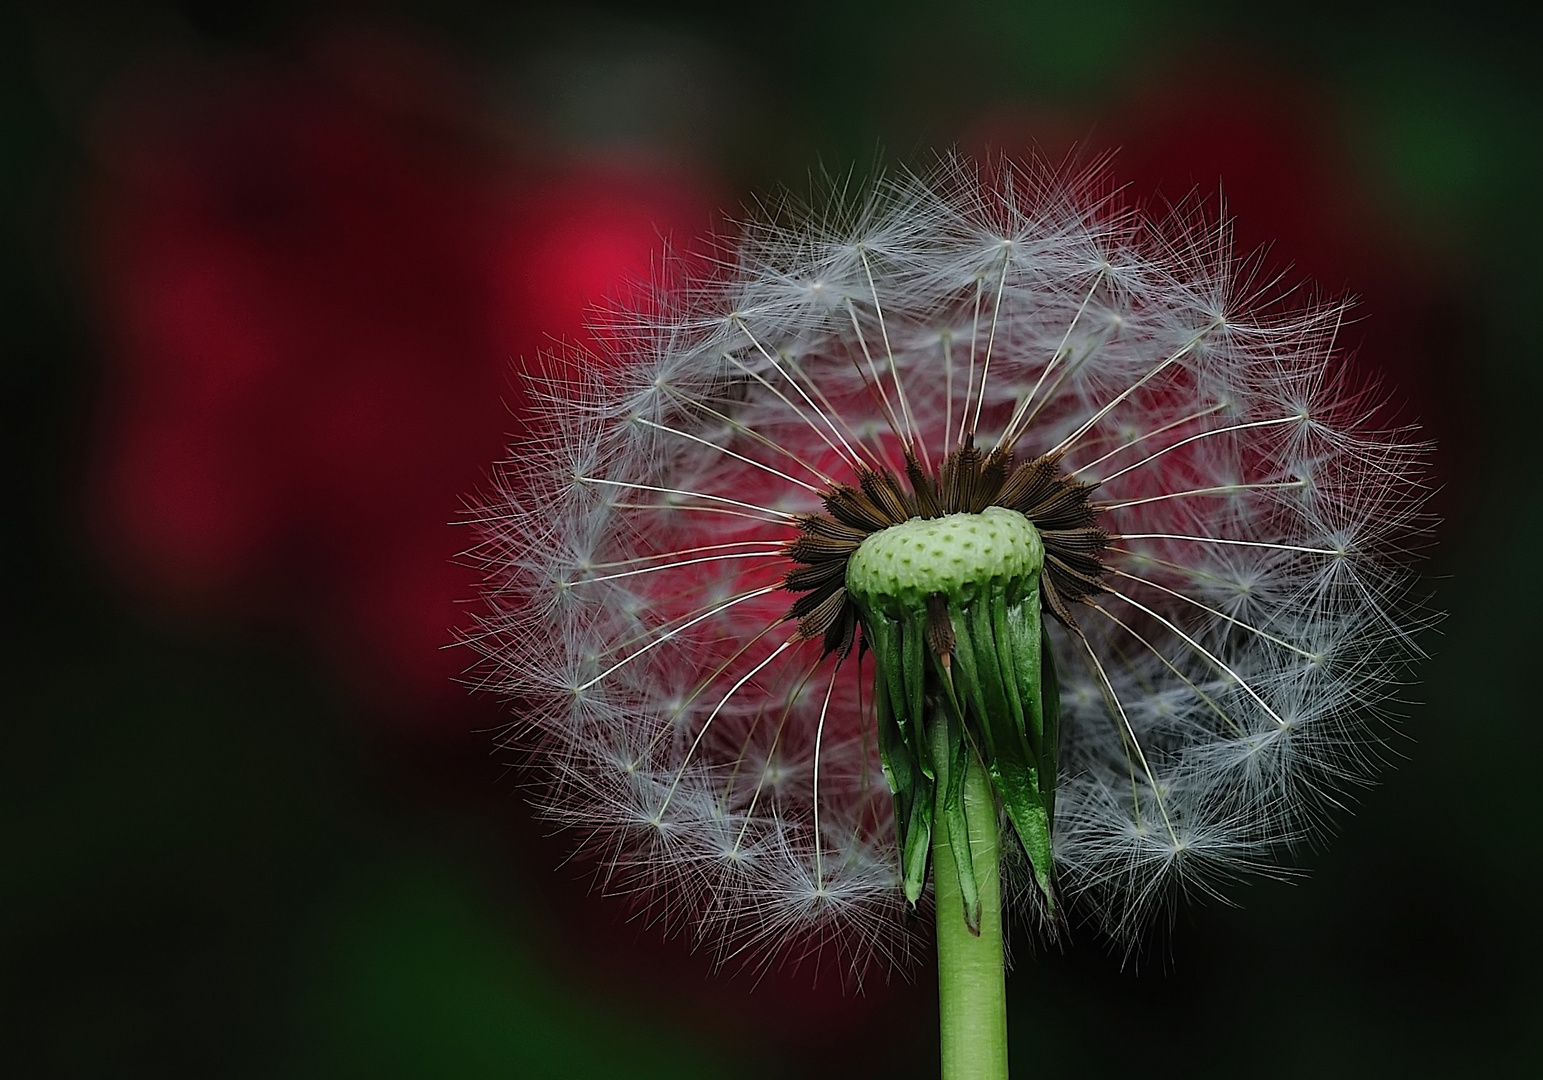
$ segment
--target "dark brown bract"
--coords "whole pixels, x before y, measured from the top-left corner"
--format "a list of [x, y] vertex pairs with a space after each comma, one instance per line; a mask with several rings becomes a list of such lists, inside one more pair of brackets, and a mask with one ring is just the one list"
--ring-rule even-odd
[[906, 487], [890, 470], [865, 470], [858, 475], [858, 486], [833, 484], [822, 496], [827, 513], [799, 516], [800, 536], [786, 546], [786, 556], [800, 565], [786, 575], [785, 588], [802, 594], [792, 604], [788, 617], [798, 621], [798, 633], [807, 640], [823, 636], [825, 651], [844, 657], [852, 647], [859, 614], [845, 586], [848, 559], [870, 535], [915, 518], [936, 518], [954, 514], [977, 514], [994, 505], [1022, 513], [1037, 528], [1045, 548], [1045, 569], [1039, 580], [1043, 604], [1062, 624], [1073, 626], [1069, 605], [1104, 591], [1106, 533], [1094, 524], [1100, 509], [1089, 501], [1096, 485], [1077, 481], [1060, 471], [1061, 453], [1046, 454], [1014, 466], [1009, 451], [995, 450], [983, 455], [970, 442], [946, 458], [936, 479], [911, 455], [906, 456]]

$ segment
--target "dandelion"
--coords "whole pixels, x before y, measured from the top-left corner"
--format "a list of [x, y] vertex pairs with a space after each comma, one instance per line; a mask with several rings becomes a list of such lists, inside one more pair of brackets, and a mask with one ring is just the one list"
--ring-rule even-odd
[[1051, 933], [1071, 912], [1127, 943], [1174, 897], [1275, 866], [1377, 762], [1376, 722], [1415, 654], [1402, 543], [1421, 523], [1420, 449], [1375, 426], [1376, 402], [1345, 384], [1334, 353], [1345, 305], [1296, 300], [1232, 253], [1228, 225], [1189, 205], [1156, 220], [1109, 190], [1102, 174], [946, 160], [930, 175], [890, 179], [821, 213], [789, 206], [745, 231], [716, 274], [665, 291], [568, 380], [548, 382], [541, 437], [514, 448], [479, 519], [489, 607], [472, 642], [487, 656], [487, 684], [519, 703], [508, 738], [547, 771], [542, 808], [598, 855], [605, 882], [729, 959], [837, 950], [854, 970], [912, 953], [918, 910], [934, 911], [943, 1000], [945, 1075], [1005, 1075], [1002, 897]]

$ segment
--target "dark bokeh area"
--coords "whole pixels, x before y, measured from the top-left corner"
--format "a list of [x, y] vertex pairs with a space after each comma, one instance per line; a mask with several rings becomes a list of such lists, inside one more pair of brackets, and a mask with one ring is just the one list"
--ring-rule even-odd
[[1192, 905], [1132, 960], [1084, 931], [1042, 956], [1020, 946], [1009, 985], [1012, 1054], [1022, 1075], [1534, 1076], [1543, 1070], [1543, 935], [1533, 914], [1543, 875], [1534, 807], [1543, 737], [1532, 678], [1543, 514], [1532, 467], [1543, 356], [1535, 326], [1543, 283], [1537, 28], [1474, 4], [1364, 10], [1316, 3], [1246, 16], [1218, 3], [855, 0], [789, 5], [408, 2], [370, 8], [255, 2], [68, 4], [0, 12], [0, 376], [7, 689], [0, 822], [0, 1071], [15, 1076], [719, 1077], [936, 1075], [932, 976], [871, 973], [859, 994], [828, 966], [723, 973], [592, 888], [591, 871], [528, 815], [517, 772], [490, 749], [505, 708], [454, 681], [468, 659], [447, 645], [475, 588], [453, 520], [521, 430], [532, 403], [513, 361], [591, 334], [591, 305], [634, 294], [670, 247], [687, 254], [768, 188], [947, 150], [1099, 157], [1143, 200], [1223, 196], [1243, 250], [1268, 245], [1263, 266], [1361, 300], [1342, 336], [1358, 377], [1387, 387], [1393, 413], [1435, 439], [1436, 536], [1426, 566], [1441, 623], [1389, 749], [1386, 780], [1357, 796], [1301, 880], [1242, 885], [1234, 906]]

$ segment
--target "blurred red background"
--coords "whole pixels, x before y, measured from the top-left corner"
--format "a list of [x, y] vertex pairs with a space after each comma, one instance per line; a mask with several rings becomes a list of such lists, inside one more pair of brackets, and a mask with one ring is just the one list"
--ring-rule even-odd
[[127, 82], [100, 130], [104, 170], [90, 197], [89, 246], [110, 366], [91, 501], [104, 552], [155, 601], [239, 610], [293, 623], [337, 661], [384, 719], [464, 725], [458, 676], [470, 654], [445, 650], [478, 578], [454, 559], [466, 538], [450, 524], [521, 427], [528, 394], [518, 366], [563, 343], [583, 346], [592, 310], [652, 276], [665, 237], [697, 238], [717, 206], [710, 175], [661, 162], [539, 153], [511, 131], [494, 131], [447, 61], [404, 41], [360, 32], [315, 43], [300, 60], [210, 71], [155, 69]]
[[[667, 237], [688, 248], [700, 242], [729, 196], [708, 169], [653, 157], [573, 153], [494, 123], [449, 60], [402, 39], [357, 30], [311, 42], [300, 59], [215, 71], [157, 68], [128, 80], [100, 127], [103, 171], [90, 199], [89, 243], [110, 366], [91, 504], [104, 551], [153, 599], [260, 612], [302, 628], [392, 720], [454, 724], [464, 652], [444, 650], [477, 577], [454, 560], [463, 538], [449, 523], [512, 438], [517, 449], [527, 396], [519, 364], [585, 340], [600, 308], [657, 272]], [[1158, 203], [1224, 192], [1241, 253], [1272, 245], [1265, 264], [1333, 294], [1354, 293], [1376, 320], [1347, 330], [1345, 343], [1362, 377], [1393, 377], [1403, 419], [1450, 414], [1430, 408], [1428, 383], [1453, 335], [1435, 269], [1383, 227], [1369, 193], [1358, 186], [1311, 87], [1263, 68], [1182, 76], [1155, 84], [1072, 141], [1076, 117], [998, 113], [980, 119], [963, 143], [985, 153], [1037, 146], [1052, 157], [1118, 146], [1111, 170], [1139, 198]]]
[[1449, 589], [1453, 620], [1398, 752], [1412, 758], [1369, 796], [1304, 888], [1264, 884], [1239, 892], [1249, 910], [1189, 909], [1135, 971], [1075, 927], [1066, 953], [1021, 947], [1010, 987], [1014, 1058], [1071, 1075], [1130, 1075], [1160, 1042], [1166, 1067], [1196, 1075], [1405, 1074], [1437, 1064], [1527, 1076], [1538, 948], [1529, 913], [1534, 692], [1527, 683], [1532, 542], [1497, 547], [1485, 521], [1532, 535], [1524, 463], [1535, 377], [1532, 122], [1525, 37], [1486, 19], [1388, 24], [1337, 10], [1203, 15], [1183, 5], [885, 5], [859, 0], [777, 12], [639, 4], [401, 5], [395, 18], [321, 18], [295, 5], [252, 3], [245, 15], [147, 1], [70, 17], [0, 14], [0, 224], [23, 243], [0, 254], [10, 473], [24, 487], [0, 539], [17, 545], [20, 712], [7, 791], [8, 1004], [43, 1075], [147, 1072], [443, 1076], [931, 1075], [932, 976], [869, 980], [861, 996], [805, 969], [737, 978], [638, 923], [530, 820], [491, 745], [505, 708], [456, 682], [471, 656], [449, 645], [477, 591], [455, 522], [497, 458], [518, 450], [529, 400], [519, 366], [561, 343], [584, 345], [597, 308], [653, 276], [667, 239], [686, 250], [773, 186], [873, 158], [876, 143], [924, 162], [927, 147], [1099, 157], [1138, 200], [1225, 196], [1242, 252], [1269, 244], [1263, 267], [1362, 301], [1341, 337], [1356, 376], [1387, 382], [1398, 422], [1418, 419], [1437, 440], [1445, 574], [1475, 553], [1510, 590]]

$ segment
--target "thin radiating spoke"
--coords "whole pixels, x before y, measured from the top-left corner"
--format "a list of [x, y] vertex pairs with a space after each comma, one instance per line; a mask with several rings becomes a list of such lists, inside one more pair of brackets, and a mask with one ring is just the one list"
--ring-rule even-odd
[[[865, 248], [860, 246], [858, 249], [873, 300], [875, 312], [892, 378], [900, 404], [908, 439], [906, 445], [909, 450], [920, 443], [907, 395], [900, 377], [888, 333], [882, 307]], [[930, 461], [924, 444], [919, 444], [924, 464], [930, 472]]]
[[[873, 357], [861, 328], [859, 317], [854, 304], [848, 298], [847, 309], [864, 359], [872, 376], [871, 382], [864, 376], [870, 392], [877, 395], [876, 401], [880, 404], [889, 427], [907, 450], [912, 448], [908, 430], [904, 428], [894, 411], [879, 375]], [[853, 356], [853, 363], [861, 376], [862, 370]]]
[[848, 433], [866, 453], [870, 465], [874, 468], [893, 467], [889, 460], [888, 449], [882, 440], [878, 440], [877, 450], [867, 446], [856, 431], [829, 399], [817, 381], [810, 380], [810, 390], [831, 416], [842, 423]]
[[1178, 498], [1211, 495], [1227, 495], [1245, 491], [1266, 490], [1275, 490], [1306, 487], [1304, 481], [1276, 482], [1244, 484], [1234, 484], [1192, 489], [1142, 498], [1095, 504], [1097, 508], [1105, 510], [1126, 508]]
[[1089, 430], [1137, 391], [1170, 366], [1186, 355], [1217, 325], [1213, 324], [1195, 336], [1146, 374], [1122, 391], [1086, 421], [1073, 433], [1056, 446], [1050, 453], [1059, 453], [1068, 450]]
[[1073, 318], [1069, 323], [1056, 349], [1034, 385], [1014, 411], [997, 445], [999, 449], [1011, 445], [1015, 438], [1014, 430], [1031, 404], [1045, 380], [1061, 358], [1072, 333], [1080, 320], [1106, 272], [1106, 268], [1101, 268], [1094, 280]]
[[1279, 715], [1248, 682], [1227, 664], [1165, 617], [1123, 593], [1111, 588], [1109, 592], [1162, 624], [1207, 660], [1230, 677], [1283, 729], [1287, 725]]
[[1178, 845], [1178, 838], [1167, 812], [1157, 780], [1115, 689], [1096, 653], [1080, 630], [1076, 628], [1072, 636], [1079, 641], [1097, 673], [1109, 702], [1113, 705], [1123, 740], [1133, 750], [1148, 781], [1164, 824], [1174, 844]]
[[822, 706], [816, 732], [813, 771], [813, 792], [812, 797], [814, 821], [814, 833], [817, 894], [823, 894], [824, 887], [823, 874], [823, 860], [820, 821], [819, 777], [820, 769], [820, 757], [824, 728], [831, 699], [842, 662], [838, 660]]
[[662, 726], [637, 760], [641, 763], [642, 757], [653, 751], [665, 737], [676, 730], [676, 722], [685, 711], [708, 687], [713, 685], [725, 672], [777, 626], [782, 620], [778, 619], [767, 623], [761, 630], [741, 644], [731, 655], [726, 658], [705, 678], [698, 682], [694, 688], [676, 707], [670, 717], [670, 722]]
[[704, 499], [727, 504], [771, 516], [771, 518], [787, 522], [796, 522], [796, 516], [785, 512], [721, 496], [687, 490], [619, 481], [596, 477], [580, 476], [579, 481], [670, 495]]
[[1011, 245], [1004, 245], [1004, 252], [998, 287], [993, 305], [992, 316], [982, 367], [982, 379], [979, 393], [976, 399], [976, 407], [970, 430], [972, 435], [978, 430], [980, 417], [986, 394], [991, 358], [998, 325], [1008, 266], [1011, 258]]
[[[784, 705], [765, 760], [769, 766], [778, 748], [795, 703], [823, 660], [823, 656], [816, 659], [796, 686], [784, 700]], [[736, 839], [732, 852], [738, 852], [750, 827], [752, 816], [766, 784], [769, 768], [763, 766], [749, 805], [745, 812], [745, 820]], [[749, 745], [749, 735], [740, 751], [743, 757]]]
[[663, 816], [674, 796], [696, 750], [719, 714], [727, 703], [740, 689], [799, 639], [795, 636], [782, 643], [769, 655], [738, 680], [723, 697], [704, 723], [688, 750], [659, 810], [654, 815], [653, 823], [656, 827], [662, 823]]
[[[738, 600], [756, 592], [762, 585], [751, 588], [745, 588], [727, 597], [717, 598], [677, 612], [669, 617], [644, 629], [628, 638], [609, 645], [602, 655], [617, 655], [621, 650], [651, 639], [653, 635], [710, 610], [727, 600]], [[650, 593], [650, 604], [657, 610], [675, 610], [676, 605], [698, 599], [704, 591], [699, 583], [693, 582], [675, 590]], [[743, 571], [741, 577], [747, 577], [763, 570], [771, 570], [780, 581], [785, 575], [779, 564], [767, 563], [760, 566], [752, 566]]]
[[789, 447], [769, 438], [755, 429], [712, 408], [702, 401], [691, 398], [667, 388], [667, 392], [686, 407], [700, 410], [722, 422], [735, 432], [746, 436], [789, 459], [806, 470], [828, 486], [833, 483], [832, 478], [797, 454]]
[[709, 609], [677, 627], [664, 633], [592, 679], [576, 688], [577, 693], [591, 688], [622, 668], [693, 626], [743, 602], [781, 589], [784, 585], [780, 581], [775, 584], [747, 592]]
[[735, 553], [727, 553], [653, 565], [641, 568], [598, 577], [582, 578], [574, 582], [575, 585], [603, 582], [687, 566], [704, 563], [750, 558], [774, 558], [784, 555], [781, 548]]
[[940, 342], [943, 353], [945, 373], [945, 424], [943, 430], [944, 445], [941, 449], [940, 456], [947, 457], [947, 441], [952, 430], [952, 420], [954, 385], [954, 368], [952, 352], [952, 331], [945, 330], [940, 333]]
[[961, 422], [956, 443], [961, 446], [964, 444], [967, 424], [974, 387], [974, 374], [981, 305], [984, 289], [984, 273], [977, 277], [971, 325], [969, 360], [965, 400], [961, 412]]
[[[766, 712], [765, 708], [758, 710], [754, 721], [749, 725], [738, 751], [733, 760], [733, 765], [719, 800], [721, 807], [726, 811], [742, 766], [747, 761], [752, 741]], [[793, 705], [819, 666], [823, 658], [818, 656], [784, 700], [778, 725], [768, 752], [768, 761], [779, 744], [783, 728], [791, 712]], [[765, 775], [763, 769], [761, 780], [745, 813], [746, 821], [733, 850], [737, 851], [749, 824], [749, 818], [753, 813]]]
[[784, 524], [780, 521], [772, 521], [759, 514], [736, 510], [725, 507], [705, 506], [671, 503], [651, 503], [618, 502], [611, 504], [614, 508], [623, 509], [664, 511], [669, 512], [686, 511], [716, 514], [741, 518], [761, 524]]
[[1101, 483], [1107, 484], [1120, 477], [1157, 459], [1171, 451], [1205, 438], [1215, 435], [1274, 426], [1286, 423], [1300, 422], [1300, 417], [1289, 416], [1263, 421], [1258, 421], [1212, 429], [1195, 434], [1163, 448], [1145, 458], [1102, 479]]
[[[850, 465], [855, 467], [861, 460], [846, 442], [828, 416], [810, 401], [810, 405], [842, 443], [840, 447], [796, 405], [762, 376], [731, 354], [725, 353], [724, 358], [764, 387], [780, 401], [828, 447]], [[802, 389], [778, 366], [778, 371], [802, 393]]]
[[702, 545], [665, 552], [647, 554], [628, 559], [589, 563], [584, 564], [583, 570], [604, 569], [637, 565], [641, 563], [665, 559], [674, 559], [703, 552], [744, 547], [760, 547], [765, 545], [766, 541], [733, 541], [714, 544]]
[[1121, 577], [1168, 594], [1216, 617], [1236, 625], [1240, 628], [1291, 651], [1305, 658], [1312, 659], [1315, 655], [1276, 636], [1203, 603], [1187, 595], [1154, 582], [1110, 566], [1107, 571]]
[[[1126, 450], [1131, 448], [1146, 440], [1185, 424], [1199, 420], [1220, 411], [1226, 407], [1224, 403], [1217, 403], [1209, 408], [1193, 413], [1147, 432], [1130, 440], [1091, 462], [1072, 470], [1070, 475], [1075, 476], [1096, 466]], [[1094, 440], [1095, 444], [1102, 440]]]
[[1135, 639], [1142, 645], [1200, 698], [1225, 723], [1240, 737], [1245, 735], [1243, 729], [1203, 691], [1146, 638], [1105, 608], [1090, 600], [1084, 600], [1086, 605], [1103, 615]]
[[[801, 384], [790, 376], [772, 353], [751, 332], [743, 319], [736, 315], [735, 320], [754, 346], [779, 374], [790, 383], [811, 409], [825, 420], [832, 433], [845, 449], [848, 462], [855, 466], [859, 460], [858, 456], [829, 418], [820, 410], [808, 396]], [[823, 433], [810, 421], [804, 418], [807, 424], [824, 438]], [[734, 362], [746, 370], [731, 354], [725, 354]], [[790, 401], [788, 406], [792, 407]], [[801, 412], [799, 417], [803, 418]]]
[[1055, 400], [1062, 386], [1107, 340], [1106, 334], [1091, 342], [1075, 361], [1064, 366], [1047, 392], [1035, 405], [1033, 409], [1021, 422], [1025, 432], [1043, 408]]
[[[1327, 549], [1258, 541], [1252, 541], [1224, 538], [1174, 534], [1126, 534], [1109, 534], [1108, 539], [1113, 541], [1130, 540], [1170, 540], [1222, 545], [1246, 547], [1342, 557], [1344, 552], [1333, 549]], [[1125, 552], [1140, 557], [1140, 552]]]
[[794, 485], [802, 487], [816, 495], [820, 494], [820, 489], [761, 462], [756, 461], [729, 449], [692, 434], [638, 417], [636, 423], [690, 440], [769, 473]]

